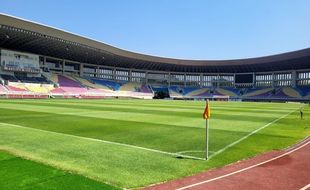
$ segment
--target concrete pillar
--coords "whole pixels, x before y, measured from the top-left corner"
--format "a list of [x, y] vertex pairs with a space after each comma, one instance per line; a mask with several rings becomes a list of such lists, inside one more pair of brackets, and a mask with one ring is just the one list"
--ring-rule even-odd
[[275, 86], [275, 75], [276, 74], [272, 73], [272, 88], [276, 87]]
[[96, 71], [95, 77], [98, 78], [99, 78], [100, 73], [99, 70], [99, 65], [98, 67], [97, 65], [96, 69], [95, 73]]
[[204, 87], [203, 86], [203, 74], [201, 72], [200, 77], [200, 88]]
[[297, 75], [296, 71], [292, 71], [291, 83], [292, 87], [296, 87], [297, 83]]
[[129, 80], [129, 82], [132, 82], [132, 72], [131, 68], [128, 72]]
[[113, 68], [113, 80], [116, 81], [116, 68]]
[[170, 88], [171, 84], [171, 73], [169, 71], [168, 76], [168, 85]]
[[145, 82], [147, 86], [148, 84], [148, 71], [146, 71], [145, 74]]
[[64, 74], [65, 70], [65, 60], [62, 60], [62, 74]]
[[236, 74], [234, 72], [233, 79], [233, 87], [236, 88], [235, 80], [236, 76]]
[[253, 79], [252, 88], [254, 88], [256, 83], [256, 75], [257, 74], [253, 73]]
[[79, 69], [80, 73], [80, 77], [83, 77], [84, 75], [84, 64], [82, 63], [80, 63], [80, 71]]

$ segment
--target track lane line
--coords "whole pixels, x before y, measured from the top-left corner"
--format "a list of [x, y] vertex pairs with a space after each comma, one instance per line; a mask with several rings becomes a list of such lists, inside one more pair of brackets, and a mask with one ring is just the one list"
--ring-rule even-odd
[[[186, 186], [179, 188], [175, 189], [178, 190], [184, 190], [193, 187], [208, 183], [216, 180], [228, 177], [248, 170], [267, 163], [283, 157], [292, 153], [310, 144], [310, 140], [307, 140], [309, 141], [304, 144], [303, 144], [296, 148], [289, 151], [278, 156], [267, 160], [256, 164], [230, 173], [217, 177], [203, 181]], [[310, 188], [310, 184], [308, 184], [308, 185], [303, 188], [305, 188], [307, 189], [309, 185]], [[304, 190], [306, 189], [302, 189], [300, 190]]]
[[301, 188], [300, 190], [305, 190], [310, 189], [310, 182], [309, 184]]

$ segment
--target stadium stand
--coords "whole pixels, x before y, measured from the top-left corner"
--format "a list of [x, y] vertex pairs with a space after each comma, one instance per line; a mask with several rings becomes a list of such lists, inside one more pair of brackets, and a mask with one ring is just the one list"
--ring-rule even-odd
[[127, 82], [129, 83], [124, 83], [121, 85], [120, 86], [119, 91], [123, 91], [136, 92], [148, 93], [152, 93], [152, 91], [149, 87], [148, 85], [142, 85], [141, 83], [133, 82]]
[[106, 80], [94, 78], [90, 78], [92, 79], [90, 80], [96, 84], [103, 86], [105, 88], [107, 88], [111, 90], [115, 91], [119, 90], [121, 85], [120, 84], [113, 81]]
[[[99, 42], [94, 47], [94, 41], [86, 38], [53, 28], [24, 20], [0, 14], [0, 49], [1, 53], [0, 80], [0, 92], [10, 94], [10, 97], [38, 97], [55, 96], [86, 98], [121, 97], [146, 98], [167, 98], [194, 99], [211, 98], [215, 99], [223, 97], [234, 99], [262, 101], [278, 100], [289, 101], [310, 101], [310, 48], [276, 55], [249, 59], [212, 61], [204, 60], [189, 60], [173, 59], [139, 54], [122, 50]], [[22, 55], [27, 61], [23, 61], [17, 57]], [[31, 43], [24, 44], [25, 40]], [[67, 50], [70, 43], [70, 51]]]
[[184, 96], [183, 88], [176, 86], [171, 86], [167, 89], [169, 90], [170, 97], [175, 98], [183, 98]]
[[8, 84], [9, 89], [12, 89], [14, 91], [27, 91], [27, 89], [24, 83], [18, 82], [9, 82], [9, 86]]
[[201, 98], [212, 97], [211, 93], [210, 95], [210, 90], [207, 88], [191, 87], [184, 87], [183, 89], [183, 93], [185, 97], [192, 98]]
[[[79, 82], [68, 77], [67, 76], [58, 74], [57, 76], [58, 78], [57, 80], [59, 85], [58, 89], [59, 88], [66, 93], [78, 95], [82, 94], [87, 92], [87, 89], [82, 86]], [[56, 92], [54, 91], [52, 90], [52, 92]], [[59, 90], [58, 92], [60, 92]]]
[[58, 80], [58, 74], [54, 73], [51, 73], [50, 75], [50, 79], [53, 83], [58, 84], [59, 83]]
[[271, 92], [274, 89], [272, 88], [260, 87], [262, 88], [253, 88], [247, 89], [245, 94], [243, 94], [243, 97], [252, 97], [261, 98], [265, 98], [269, 97]]
[[154, 94], [154, 97], [155, 99], [159, 99], [170, 98], [168, 87], [169, 86], [166, 86], [158, 84], [156, 85], [151, 85], [150, 87], [152, 90]]
[[298, 88], [288, 87], [284, 87], [280, 90], [289, 97], [292, 98], [302, 98], [302, 96]]
[[92, 82], [89, 80], [88, 79], [77, 76], [72, 76], [72, 79], [74, 79], [80, 82], [83, 86], [88, 88], [92, 88], [91, 90], [97, 89], [106, 91], [111, 89], [107, 87], [102, 85], [97, 85], [97, 84]]
[[13, 82], [18, 82], [18, 79], [13, 75], [1, 74], [1, 78], [4, 80], [10, 81]]
[[240, 93], [235, 89], [227, 87], [228, 88], [216, 88], [215, 91], [214, 95], [221, 95], [233, 97], [238, 97], [238, 93]]
[[299, 86], [298, 88], [303, 97], [310, 97], [310, 86]]
[[9, 91], [7, 89], [4, 85], [0, 84], [0, 92], [1, 94], [5, 94]]
[[14, 92], [26, 92], [27, 90], [26, 89], [22, 87], [10, 86], [6, 86], [9, 91]]
[[36, 84], [31, 83], [26, 83], [25, 86], [27, 89], [28, 90], [32, 92], [47, 94], [53, 89], [54, 89], [53, 85]]

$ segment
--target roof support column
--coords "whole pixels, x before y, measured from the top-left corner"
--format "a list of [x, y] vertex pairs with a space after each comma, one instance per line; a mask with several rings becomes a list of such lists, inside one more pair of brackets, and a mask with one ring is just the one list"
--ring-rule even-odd
[[43, 64], [45, 67], [46, 63], [46, 56], [43, 56]]
[[203, 86], [203, 74], [201, 72], [200, 76], [200, 80], [199, 84], [201, 85], [199, 85], [201, 89]]
[[236, 88], [235, 80], [236, 74], [234, 72], [233, 77], [233, 87]]
[[272, 88], [276, 87], [275, 86], [275, 75], [273, 71], [272, 76]]
[[96, 78], [100, 78], [99, 73], [100, 73], [99, 70], [99, 66], [97, 66], [95, 72], [96, 73], [95, 76]]
[[171, 73], [169, 71], [168, 76], [168, 87], [172, 86], [171, 85]]
[[129, 82], [132, 82], [132, 70], [131, 68], [128, 72], [129, 78]]
[[83, 77], [84, 75], [84, 64], [82, 63], [80, 63], [80, 69], [79, 67], [80, 73], [80, 77]]
[[184, 73], [184, 87], [186, 87], [186, 81], [187, 83], [186, 78], [186, 73]]
[[148, 85], [148, 71], [146, 71], [145, 74], [145, 84]]
[[116, 81], [116, 68], [113, 68], [113, 80]]
[[297, 81], [297, 75], [295, 70], [293, 71], [292, 72], [291, 83], [292, 87], [296, 87]]
[[62, 74], [66, 73], [65, 72], [65, 60], [63, 58], [62, 63]]
[[253, 80], [252, 84], [252, 88], [256, 87], [255, 86], [256, 81], [256, 77], [255, 73], [252, 73], [253, 78], [252, 82]]

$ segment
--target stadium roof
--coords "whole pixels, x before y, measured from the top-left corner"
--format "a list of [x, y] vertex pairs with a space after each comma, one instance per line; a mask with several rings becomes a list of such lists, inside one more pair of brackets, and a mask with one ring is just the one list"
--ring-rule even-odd
[[178, 72], [216, 73], [252, 72], [273, 71], [304, 69], [310, 69], [310, 48], [292, 52], [281, 54], [263, 57], [245, 59], [227, 60], [187, 60], [167, 58], [135, 53], [117, 48], [95, 40], [78, 35], [48, 26], [6, 15], [0, 13], [0, 47], [8, 49], [26, 52], [75, 61], [94, 64], [127, 68], [150, 70]]

